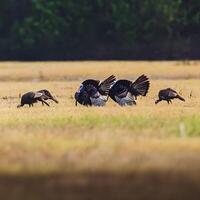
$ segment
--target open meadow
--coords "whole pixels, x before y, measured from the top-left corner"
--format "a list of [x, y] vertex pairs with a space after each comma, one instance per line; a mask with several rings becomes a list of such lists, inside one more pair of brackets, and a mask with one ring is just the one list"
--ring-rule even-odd
[[[112, 200], [140, 199], [161, 200], [198, 199], [200, 194], [200, 62], [196, 61], [172, 62], [123, 62], [112, 61], [108, 62], [0, 62], [0, 199], [29, 200], [63, 199], [76, 200], [82, 199], [93, 200], [107, 199]], [[119, 79], [126, 78], [134, 81], [140, 74], [146, 74], [150, 79], [150, 89], [147, 97], [138, 98], [136, 107], [120, 107], [110, 99], [105, 107], [98, 108], [92, 107], [75, 106], [74, 94], [83, 80], [90, 78], [102, 80], [113, 73]], [[57, 97], [59, 104], [50, 101], [50, 108], [39, 103], [30, 108], [28, 106], [18, 109], [17, 106], [20, 102], [19, 96], [28, 91], [34, 91], [47, 88]], [[168, 87], [176, 90], [186, 99], [185, 103], [174, 99], [172, 106], [165, 102], [155, 105], [155, 101], [159, 90]]]

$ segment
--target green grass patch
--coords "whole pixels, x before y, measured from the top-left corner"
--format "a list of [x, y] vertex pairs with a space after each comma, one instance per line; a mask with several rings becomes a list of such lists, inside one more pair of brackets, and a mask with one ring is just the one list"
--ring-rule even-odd
[[92, 114], [88, 114], [78, 116], [72, 115], [65, 115], [59, 116], [55, 115], [51, 115], [43, 117], [33, 116], [18, 116], [7, 119], [0, 121], [1, 129], [14, 128], [22, 129], [26, 128], [35, 130], [34, 129], [38, 128], [42, 130], [42, 128], [47, 129], [72, 128], [82, 130], [94, 130], [101, 131], [105, 130], [120, 131], [124, 132], [125, 131], [132, 133], [140, 134], [147, 133], [150, 135], [158, 136], [159, 137], [164, 135], [167, 136], [171, 135], [176, 136], [200, 136], [200, 115], [173, 116], [167, 117], [152, 116], [148, 115], [147, 116], [141, 115], [128, 115], [124, 114], [120, 115], [112, 115]]

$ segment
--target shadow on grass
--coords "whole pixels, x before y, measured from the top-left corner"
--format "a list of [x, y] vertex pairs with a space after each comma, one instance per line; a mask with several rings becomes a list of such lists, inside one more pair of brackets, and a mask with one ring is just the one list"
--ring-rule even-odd
[[189, 200], [187, 199], [194, 200], [199, 199], [200, 195], [200, 175], [198, 178], [192, 174], [178, 173], [167, 171], [169, 172], [162, 172], [153, 171], [149, 172], [134, 172], [127, 174], [120, 175], [107, 173], [103, 173], [90, 174], [92, 173], [82, 174], [58, 175], [58, 174], [35, 176], [9, 176], [1, 175], [0, 180], [0, 199], [5, 200], [82, 200], [101, 200], [105, 199], [112, 200], [124, 200], [128, 199], [133, 200], [137, 199], [142, 200]]

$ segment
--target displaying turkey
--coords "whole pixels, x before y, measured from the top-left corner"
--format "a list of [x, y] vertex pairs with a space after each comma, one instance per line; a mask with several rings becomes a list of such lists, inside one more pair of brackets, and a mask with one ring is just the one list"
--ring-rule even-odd
[[50, 105], [44, 100], [48, 97], [42, 93], [38, 92], [27, 92], [29, 93], [24, 93], [26, 94], [22, 95], [21, 100], [21, 104], [20, 104], [16, 107], [20, 108], [18, 107], [22, 107], [26, 104], [30, 106], [28, 107], [33, 106], [33, 104], [38, 102], [39, 101], [47, 105], [48, 106]]
[[137, 96], [146, 96], [148, 92], [150, 85], [150, 83], [148, 78], [146, 75], [142, 75], [133, 82], [129, 80], [118, 80], [112, 87], [109, 92], [109, 96], [117, 103], [121, 106], [134, 105], [136, 105], [136, 102]]
[[78, 91], [75, 94], [76, 106], [77, 104], [77, 102], [82, 105], [87, 106], [104, 106], [106, 103], [108, 99], [108, 94], [111, 87], [114, 83], [116, 80], [115, 76], [113, 75], [112, 75], [106, 79], [102, 82], [101, 82], [98, 80], [89, 79], [84, 81], [80, 86]]
[[159, 99], [155, 101], [155, 104], [159, 104], [158, 103], [163, 100], [167, 101], [168, 104], [173, 102], [170, 100], [174, 99], [178, 99], [182, 101], [185, 101], [185, 99], [179, 95], [176, 91], [170, 88], [168, 88], [166, 89], [160, 90], [158, 95]]

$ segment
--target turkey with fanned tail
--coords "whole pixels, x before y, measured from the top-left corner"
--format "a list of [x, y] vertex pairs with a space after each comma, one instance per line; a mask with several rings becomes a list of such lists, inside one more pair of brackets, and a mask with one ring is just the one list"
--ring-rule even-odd
[[128, 80], [118, 80], [112, 87], [109, 92], [109, 96], [117, 103], [121, 106], [134, 105], [136, 105], [136, 102], [137, 96], [146, 96], [146, 95], [148, 92], [150, 85], [150, 83], [148, 77], [144, 75], [142, 75], [133, 82]]
[[80, 86], [78, 91], [75, 94], [76, 106], [77, 104], [77, 102], [82, 105], [87, 106], [105, 106], [106, 103], [108, 99], [108, 94], [110, 89], [116, 80], [115, 76], [113, 75], [112, 75], [106, 79], [102, 82], [101, 82], [98, 80], [89, 79], [84, 81]]

